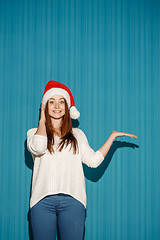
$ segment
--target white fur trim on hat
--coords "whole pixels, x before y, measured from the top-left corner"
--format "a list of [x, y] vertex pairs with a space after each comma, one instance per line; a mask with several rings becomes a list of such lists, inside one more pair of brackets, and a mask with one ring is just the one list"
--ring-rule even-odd
[[68, 105], [68, 108], [70, 108], [70, 97], [68, 93], [68, 92], [63, 89], [59, 88], [51, 88], [51, 89], [47, 91], [44, 95], [42, 99], [42, 101], [44, 105], [44, 108], [46, 104], [49, 99], [55, 95], [59, 95], [63, 96], [66, 100]]

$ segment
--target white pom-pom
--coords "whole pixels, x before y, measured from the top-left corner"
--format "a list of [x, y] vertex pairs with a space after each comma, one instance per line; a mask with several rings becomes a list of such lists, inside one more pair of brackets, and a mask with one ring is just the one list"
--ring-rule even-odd
[[70, 115], [72, 119], [78, 119], [80, 115], [79, 111], [77, 110], [75, 106], [72, 106], [70, 109]]

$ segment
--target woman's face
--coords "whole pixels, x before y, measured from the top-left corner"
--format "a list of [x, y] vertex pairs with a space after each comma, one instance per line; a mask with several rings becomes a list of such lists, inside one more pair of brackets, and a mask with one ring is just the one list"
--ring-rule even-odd
[[51, 97], [48, 101], [48, 112], [50, 116], [51, 117], [57, 119], [61, 119], [65, 114], [65, 101], [63, 96], [59, 95], [55, 95]]

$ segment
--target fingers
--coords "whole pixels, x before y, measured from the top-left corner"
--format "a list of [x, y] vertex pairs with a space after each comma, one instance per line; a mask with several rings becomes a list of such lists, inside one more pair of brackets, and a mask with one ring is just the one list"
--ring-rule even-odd
[[41, 104], [41, 109], [44, 113], [45, 112], [45, 108], [43, 102]]
[[112, 134], [116, 135], [116, 137], [120, 137], [127, 136], [133, 138], [138, 138], [136, 135], [127, 133], [126, 132], [122, 132], [112, 131]]
[[133, 138], [138, 138], [136, 135], [123, 132], [122, 131], [122, 136], [127, 136]]
[[44, 105], [42, 101], [41, 104], [41, 108], [44, 109]]
[[43, 102], [41, 102], [41, 113], [40, 120], [46, 122], [45, 114], [45, 110]]
[[133, 135], [134, 138], [139, 138], [135, 135]]
[[132, 138], [139, 138], [135, 135], [131, 134], [127, 135], [130, 136]]

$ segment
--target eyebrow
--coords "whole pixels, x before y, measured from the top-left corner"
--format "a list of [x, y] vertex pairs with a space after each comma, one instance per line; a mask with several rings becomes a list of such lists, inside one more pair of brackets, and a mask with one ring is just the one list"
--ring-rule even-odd
[[[55, 100], [57, 99], [51, 98], [49, 98]], [[58, 100], [63, 99], [65, 98], [61, 98]]]

